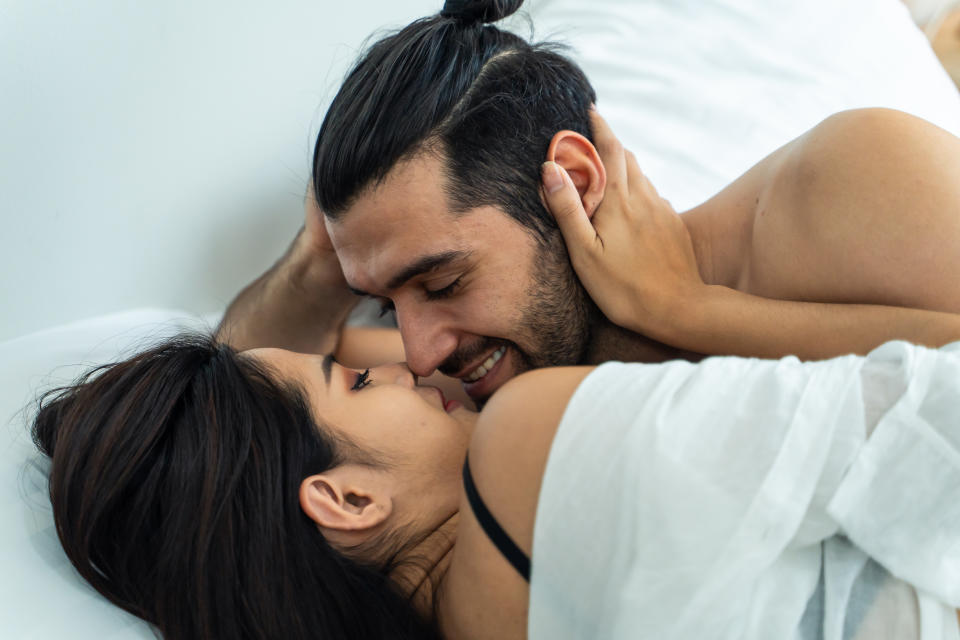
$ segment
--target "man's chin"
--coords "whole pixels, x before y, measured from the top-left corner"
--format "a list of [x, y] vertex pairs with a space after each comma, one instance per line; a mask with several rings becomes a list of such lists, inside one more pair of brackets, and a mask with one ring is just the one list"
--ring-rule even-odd
[[461, 381], [465, 391], [476, 403], [480, 409], [494, 392], [511, 379], [528, 368], [523, 366], [524, 361], [513, 346], [506, 346], [504, 355], [495, 363], [491, 369], [478, 380], [471, 382]]

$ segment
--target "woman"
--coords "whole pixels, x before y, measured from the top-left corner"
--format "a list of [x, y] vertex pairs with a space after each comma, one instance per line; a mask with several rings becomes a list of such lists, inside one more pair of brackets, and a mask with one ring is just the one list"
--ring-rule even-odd
[[[79, 573], [111, 601], [151, 623], [167, 638], [470, 637], [576, 637], [779, 637], [814, 637], [839, 619], [851, 633], [837, 637], [929, 637], [937, 623], [946, 639], [958, 637], [954, 614], [960, 522], [954, 498], [960, 478], [960, 437], [950, 413], [960, 398], [960, 352], [891, 344], [869, 356], [814, 363], [714, 358], [703, 362], [546, 369], [525, 374], [498, 392], [479, 416], [418, 381], [402, 364], [356, 372], [331, 358], [263, 348], [240, 353], [204, 337], [179, 337], [120, 363], [91, 372], [76, 385], [47, 396], [33, 426], [36, 444], [51, 457], [50, 494], [60, 540]], [[916, 473], [925, 494], [892, 494], [882, 479], [864, 481], [864, 468], [879, 463], [897, 487]], [[922, 415], [926, 438], [902, 418]], [[877, 517], [873, 524], [861, 522], [864, 509]], [[895, 544], [873, 546], [888, 533]], [[875, 554], [898, 578], [870, 559]]]
[[379, 468], [381, 458], [354, 443], [347, 434], [318, 424], [303, 391], [253, 357], [242, 356], [206, 337], [179, 337], [126, 361], [90, 372], [75, 386], [46, 395], [33, 427], [34, 442], [51, 458], [50, 493], [58, 534], [68, 556], [83, 577], [112, 602], [156, 626], [166, 638], [436, 637], [435, 633], [413, 611], [385, 576], [411, 541], [394, 532], [363, 544], [333, 548], [299, 507], [298, 490], [305, 477], [339, 467]]

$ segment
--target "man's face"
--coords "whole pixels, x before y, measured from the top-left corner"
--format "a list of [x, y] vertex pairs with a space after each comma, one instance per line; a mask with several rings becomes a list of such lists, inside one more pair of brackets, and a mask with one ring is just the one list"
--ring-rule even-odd
[[435, 369], [461, 380], [468, 395], [481, 402], [509, 379], [528, 369], [545, 366], [576, 364], [582, 357], [589, 338], [589, 319], [594, 308], [569, 265], [559, 233], [550, 247], [541, 246], [526, 229], [497, 207], [481, 206], [462, 214], [450, 213], [443, 187], [442, 160], [432, 155], [422, 155], [396, 165], [381, 184], [363, 193], [337, 221], [326, 220], [327, 228], [350, 288], [394, 306], [410, 370], [420, 376], [429, 376]]

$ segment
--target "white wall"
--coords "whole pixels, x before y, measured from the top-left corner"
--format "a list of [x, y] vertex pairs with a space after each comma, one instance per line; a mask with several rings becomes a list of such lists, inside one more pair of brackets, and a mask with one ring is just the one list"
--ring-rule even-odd
[[225, 0], [166, 0], [159, 2], [120, 0], [1, 0], [0, 17], [0, 340], [79, 318], [137, 306], [169, 306], [201, 313], [223, 307], [244, 284], [264, 270], [282, 251], [302, 221], [301, 198], [309, 171], [313, 140], [326, 107], [363, 40], [378, 26], [399, 26], [440, 8], [436, 0], [365, 0], [361, 4], [311, 0], [230, 3]]
[[[222, 0], [0, 0], [0, 340], [73, 320], [135, 307], [170, 307], [201, 313], [223, 309], [236, 293], [280, 255], [302, 221], [301, 198], [307, 180], [314, 138], [328, 103], [364, 39], [380, 26], [398, 27], [438, 10], [443, 0], [281, 0], [239, 3]], [[558, 38], [576, 45], [574, 54], [598, 90], [599, 108], [666, 198], [681, 208], [701, 202], [766, 154], [835, 111], [864, 106], [887, 106], [911, 112], [960, 134], [960, 95], [898, 0], [526, 0], [538, 37]], [[526, 36], [528, 26], [520, 15], [513, 27]]]

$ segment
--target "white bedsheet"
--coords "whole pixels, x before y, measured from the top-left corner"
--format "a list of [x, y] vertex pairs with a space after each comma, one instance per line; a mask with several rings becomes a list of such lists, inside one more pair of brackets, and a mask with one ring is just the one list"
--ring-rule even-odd
[[146, 624], [110, 604], [77, 576], [61, 548], [55, 532], [42, 468], [35, 465], [40, 459], [28, 435], [26, 420], [39, 390], [67, 384], [92, 365], [110, 362], [155, 340], [188, 329], [201, 330], [215, 326], [215, 318], [201, 318], [178, 311], [158, 309], [139, 309], [74, 323], [0, 343], [0, 508], [3, 524], [0, 528], [0, 637], [7, 639], [154, 638]]
[[835, 112], [862, 107], [888, 107], [915, 114], [960, 136], [960, 95], [901, 0], [558, 0], [532, 0], [530, 10], [537, 37], [567, 41], [597, 90], [599, 109], [627, 148], [631, 149], [659, 192], [681, 211], [701, 203], [768, 154]]
[[698, 365], [682, 362], [652, 365], [610, 363], [595, 370], [578, 389], [568, 407], [551, 450], [538, 507], [533, 546], [529, 632], [532, 639], [597, 638], [713, 639], [960, 640], [955, 610], [960, 601], [960, 342], [936, 351], [895, 341], [876, 350], [865, 359], [853, 356], [815, 363], [713, 357]]

